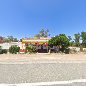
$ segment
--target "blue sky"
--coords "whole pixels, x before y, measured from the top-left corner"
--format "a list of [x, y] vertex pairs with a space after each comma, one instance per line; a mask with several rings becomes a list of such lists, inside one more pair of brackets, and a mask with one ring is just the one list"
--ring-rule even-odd
[[0, 0], [0, 35], [3, 36], [14, 35], [12, 36], [20, 38], [25, 37], [32, 37], [39, 32], [42, 28], [45, 29], [49, 29], [51, 36], [58, 35], [56, 34], [64, 33], [68, 35], [74, 35], [72, 34], [77, 33], [82, 31], [86, 31], [86, 0]]

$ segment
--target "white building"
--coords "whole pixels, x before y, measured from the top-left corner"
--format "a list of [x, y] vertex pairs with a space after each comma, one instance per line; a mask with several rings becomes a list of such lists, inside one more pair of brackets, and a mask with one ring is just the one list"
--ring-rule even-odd
[[20, 47], [21, 50], [22, 48], [22, 42], [13, 42], [9, 43], [1, 43], [0, 45], [2, 48], [3, 49], [9, 49], [9, 47], [13, 46], [11, 45], [16, 45]]

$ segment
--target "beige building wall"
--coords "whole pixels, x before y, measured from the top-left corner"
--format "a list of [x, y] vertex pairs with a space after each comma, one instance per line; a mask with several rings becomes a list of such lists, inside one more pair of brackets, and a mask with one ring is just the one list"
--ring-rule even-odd
[[[20, 47], [21, 50], [22, 48], [22, 42], [12, 42], [10, 43], [4, 43], [0, 44], [0, 45], [2, 48], [3, 49], [9, 49], [9, 47], [13, 46], [11, 45], [16, 45]], [[23, 48], [25, 48], [24, 45]]]

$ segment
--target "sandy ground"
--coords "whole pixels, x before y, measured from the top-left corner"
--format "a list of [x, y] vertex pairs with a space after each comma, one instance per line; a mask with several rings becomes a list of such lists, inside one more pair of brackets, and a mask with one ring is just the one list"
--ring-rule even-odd
[[86, 54], [81, 53], [77, 54], [50, 54], [44, 53], [46, 54], [41, 53], [39, 54], [4, 54], [0, 55], [0, 62], [3, 61], [38, 61], [36, 60], [40, 61], [45, 60], [45, 61], [49, 61], [56, 60], [54, 61], [63, 60], [61, 61], [66, 60], [71, 60], [69, 61], [73, 60], [77, 60], [82, 61], [80, 60], [85, 61], [86, 61]]

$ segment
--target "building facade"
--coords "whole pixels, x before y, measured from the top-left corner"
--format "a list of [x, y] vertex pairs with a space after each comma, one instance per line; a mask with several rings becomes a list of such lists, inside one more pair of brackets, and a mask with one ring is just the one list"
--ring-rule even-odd
[[26, 49], [24, 48], [28, 45], [35, 45], [38, 52], [48, 52], [48, 40], [49, 42], [50, 38], [43, 38], [43, 37], [39, 39], [31, 38], [33, 39], [22, 39], [22, 49]]

